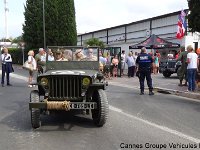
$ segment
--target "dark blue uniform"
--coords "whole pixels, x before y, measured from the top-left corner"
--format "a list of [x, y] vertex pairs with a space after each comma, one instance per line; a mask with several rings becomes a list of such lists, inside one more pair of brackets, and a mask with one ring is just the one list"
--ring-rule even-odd
[[144, 81], [146, 77], [148, 88], [149, 86], [149, 91], [152, 92], [153, 88], [152, 84], [151, 71], [152, 64], [153, 60], [151, 56], [150, 55], [145, 53], [142, 53], [137, 57], [136, 62], [137, 63], [139, 68], [138, 69], [140, 75], [139, 78], [140, 84], [141, 94], [145, 93], [144, 92]]

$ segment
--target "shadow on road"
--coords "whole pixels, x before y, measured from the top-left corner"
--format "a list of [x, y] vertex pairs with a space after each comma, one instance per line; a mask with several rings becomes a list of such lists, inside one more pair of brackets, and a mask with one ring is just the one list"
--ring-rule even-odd
[[[41, 115], [42, 126], [38, 129], [34, 130], [35, 131], [45, 132], [54, 131], [71, 131], [74, 127], [91, 128], [96, 128], [90, 116], [88, 115], [78, 115], [73, 112], [69, 111], [71, 112], [60, 112], [50, 115]], [[25, 102], [14, 101], [14, 104], [11, 106], [6, 106], [5, 110], [6, 109], [9, 110], [13, 113], [11, 113], [0, 121], [0, 124], [3, 124], [9, 127], [11, 132], [21, 132], [21, 131], [25, 132], [29, 132], [33, 130], [31, 126], [31, 117], [30, 112], [28, 108], [28, 101], [30, 100], [24, 100]], [[17, 107], [14, 106], [18, 105], [17, 106]]]

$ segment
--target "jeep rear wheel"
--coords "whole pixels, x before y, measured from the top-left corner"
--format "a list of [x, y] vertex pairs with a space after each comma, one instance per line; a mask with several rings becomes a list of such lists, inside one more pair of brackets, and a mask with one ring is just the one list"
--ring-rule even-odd
[[100, 89], [95, 91], [94, 92], [92, 97], [93, 101], [97, 102], [97, 108], [93, 110], [92, 111], [92, 117], [95, 125], [99, 127], [101, 127], [105, 124], [108, 117], [108, 102], [107, 97], [104, 91], [105, 90]]
[[163, 76], [167, 78], [171, 76], [171, 73], [169, 72], [165, 72], [167, 71], [163, 72]]
[[[35, 129], [40, 127], [41, 126], [40, 115], [40, 109], [38, 108], [32, 108], [31, 111], [31, 123], [33, 128]], [[39, 102], [39, 92], [36, 90], [32, 91], [31, 90], [30, 97], [30, 102]]]

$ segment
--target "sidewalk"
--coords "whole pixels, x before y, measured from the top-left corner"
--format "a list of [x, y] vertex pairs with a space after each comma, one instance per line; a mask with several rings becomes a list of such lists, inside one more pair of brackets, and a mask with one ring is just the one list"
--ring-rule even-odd
[[[186, 92], [187, 88], [186, 86], [181, 86], [183, 87], [178, 86], [179, 81], [175, 74], [173, 75], [169, 78], [164, 78], [161, 73], [156, 75], [152, 74], [153, 83], [154, 91], [157, 92], [168, 94], [172, 94], [189, 98], [196, 99], [200, 100], [200, 90], [199, 90], [195, 92]], [[132, 78], [128, 78], [125, 74], [125, 76], [114, 78], [111, 79], [113, 80], [106, 80], [108, 81], [108, 85], [114, 85], [123, 87], [134, 88], [140, 90], [139, 87], [139, 79], [136, 77]], [[13, 65], [15, 71], [14, 74], [23, 75], [21, 76], [28, 77], [28, 71], [24, 70], [23, 70], [21, 65]], [[145, 82], [145, 86], [147, 89], [146, 80]], [[0, 69], [0, 76], [1, 74], [1, 67]]]
[[[200, 93], [199, 88], [197, 91], [193, 92], [187, 92], [187, 86], [178, 86], [179, 82], [179, 81], [175, 74], [172, 77], [168, 78], [164, 78], [161, 73], [156, 75], [152, 74], [153, 83], [154, 91], [157, 92], [167, 94], [173, 94], [179, 96], [181, 96], [189, 98], [196, 99], [200, 100]], [[108, 85], [116, 85], [130, 87], [137, 88], [139, 91], [139, 81], [137, 77], [131, 78], [126, 77], [128, 76], [124, 76], [122, 77], [114, 78], [111, 80], [106, 80], [108, 81]], [[148, 91], [147, 86], [145, 82], [145, 86]]]

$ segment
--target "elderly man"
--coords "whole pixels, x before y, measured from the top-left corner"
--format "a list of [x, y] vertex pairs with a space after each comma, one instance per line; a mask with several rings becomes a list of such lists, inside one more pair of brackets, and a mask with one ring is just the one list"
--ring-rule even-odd
[[87, 55], [86, 60], [89, 61], [97, 61], [97, 56], [94, 56], [93, 53], [93, 49], [91, 48], [89, 48], [87, 52]]
[[38, 72], [41, 73], [43, 73], [43, 68], [46, 64], [46, 58], [45, 60], [46, 56], [45, 58], [45, 52], [43, 48], [39, 48], [39, 52], [35, 57], [35, 59], [37, 63]]

